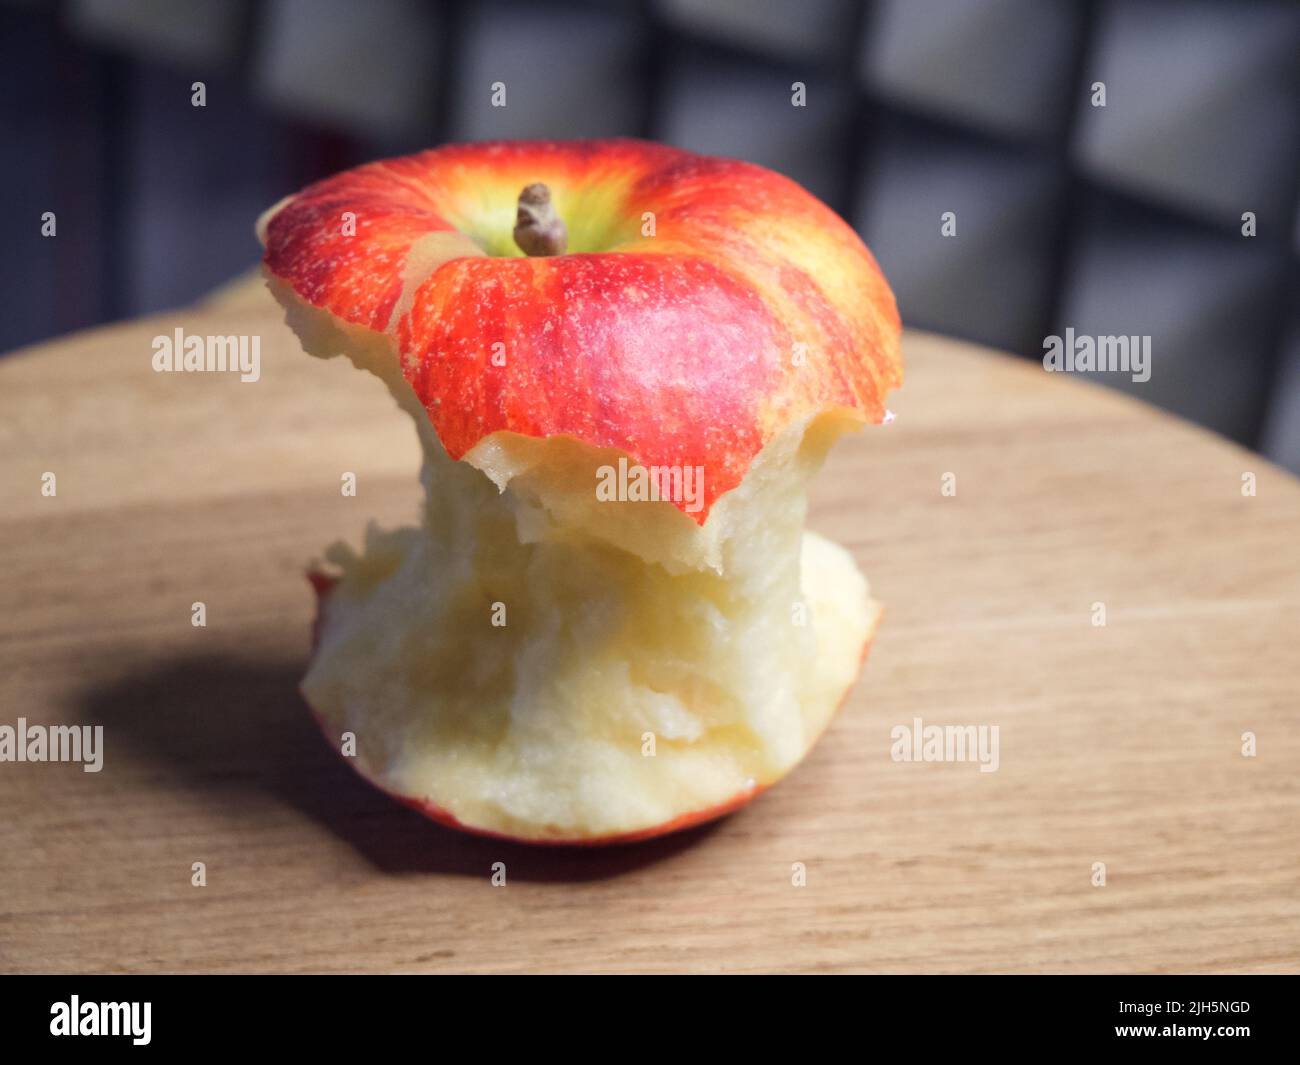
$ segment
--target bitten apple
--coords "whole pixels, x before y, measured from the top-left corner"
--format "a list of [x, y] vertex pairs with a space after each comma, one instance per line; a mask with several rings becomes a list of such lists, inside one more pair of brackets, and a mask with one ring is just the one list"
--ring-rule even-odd
[[309, 353], [343, 355], [380, 377], [415, 422], [424, 456], [425, 505], [419, 527], [370, 533], [361, 552], [336, 544], [326, 554], [336, 573], [316, 581], [321, 598], [316, 647], [302, 690], [329, 737], [357, 735], [356, 768], [379, 786], [437, 820], [478, 832], [538, 842], [589, 843], [644, 838], [726, 813], [787, 773], [808, 751], [853, 683], [880, 613], [848, 553], [804, 529], [807, 485], [837, 435], [884, 418], [884, 395], [902, 381], [895, 302], [869, 251], [834, 213], [789, 180], [756, 166], [636, 141], [493, 143], [448, 147], [350, 170], [280, 202], [259, 221], [267, 280]]

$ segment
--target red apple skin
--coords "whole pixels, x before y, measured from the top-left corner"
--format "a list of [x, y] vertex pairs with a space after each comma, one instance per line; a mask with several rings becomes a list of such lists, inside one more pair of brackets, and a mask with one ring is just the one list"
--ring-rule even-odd
[[[264, 268], [305, 304], [386, 336], [448, 453], [458, 460], [492, 432], [509, 431], [532, 437], [568, 436], [597, 447], [619, 449], [644, 466], [703, 467], [703, 506], [672, 501], [701, 526], [717, 498], [739, 484], [760, 449], [790, 423], [827, 411], [841, 411], [860, 422], [882, 422], [885, 395], [902, 382], [898, 308], [872, 255], [842, 219], [795, 183], [756, 165], [633, 140], [564, 142], [500, 142], [446, 147], [358, 168], [310, 186], [275, 210], [265, 228]], [[521, 188], [538, 180], [549, 185], [557, 211], [569, 224], [573, 254], [525, 259], [503, 244]]]
[[[427, 801], [396, 793], [360, 770], [353, 759], [345, 758], [340, 751], [340, 758], [365, 780], [390, 797], [441, 825], [471, 835], [544, 847], [577, 848], [601, 847], [640, 842], [681, 831], [721, 818], [743, 807], [768, 788], [764, 785], [754, 785], [720, 804], [687, 813], [664, 823], [632, 832], [602, 836], [566, 838], [535, 838], [519, 837], [465, 824], [445, 809]], [[338, 580], [317, 571], [308, 571], [307, 578], [317, 595], [317, 610], [312, 629], [312, 655], [316, 651], [329, 593]], [[331, 747], [338, 751], [336, 734], [300, 691], [318, 727]], [[862, 647], [859, 669], [865, 664], [872, 641], [870, 634]]]

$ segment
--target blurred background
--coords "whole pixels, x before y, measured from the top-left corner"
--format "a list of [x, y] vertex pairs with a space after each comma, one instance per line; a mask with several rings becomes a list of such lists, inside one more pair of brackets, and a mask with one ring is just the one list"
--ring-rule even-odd
[[[15, 218], [0, 258], [0, 351], [94, 324], [190, 302], [257, 262], [252, 222], [262, 209], [311, 180], [364, 161], [460, 139], [635, 135], [755, 161], [790, 175], [837, 209], [872, 247], [897, 293], [905, 322], [1041, 359], [1046, 334], [1151, 334], [1152, 379], [1141, 385], [1118, 373], [1097, 376], [1300, 469], [1300, 2], [1284, 0], [597, 0], [529, 4], [492, 0], [0, 0], [0, 200]], [[56, 212], [57, 238], [41, 236], [41, 214]], [[508, 106], [491, 107], [491, 84], [506, 83]], [[806, 107], [790, 106], [793, 82], [806, 84]], [[941, 236], [943, 213], [956, 214], [956, 237]], [[191, 106], [194, 82], [203, 81], [207, 106]], [[1095, 82], [1105, 84], [1105, 107], [1093, 106]], [[1243, 236], [1243, 213], [1252, 212], [1256, 235]]]

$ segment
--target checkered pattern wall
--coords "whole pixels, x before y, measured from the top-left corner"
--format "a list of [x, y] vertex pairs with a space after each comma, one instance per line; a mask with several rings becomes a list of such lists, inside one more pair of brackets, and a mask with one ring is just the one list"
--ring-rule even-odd
[[[43, 241], [24, 224], [2, 258], [8, 299], [0, 340], [4, 349], [97, 321], [190, 301], [255, 260], [249, 221], [267, 204], [316, 176], [373, 157], [457, 139], [639, 135], [753, 160], [789, 174], [846, 215], [875, 251], [898, 295], [905, 321], [1037, 358], [1048, 333], [1150, 334], [1153, 372], [1146, 384], [1109, 374], [1105, 380], [1300, 467], [1300, 5], [1288, 0], [636, 0], [540, 4], [403, 0], [72, 0], [62, 3], [0, 2], [0, 121], [10, 165], [0, 179], [12, 215], [60, 207], [60, 241]], [[205, 81], [208, 107], [190, 107], [190, 85]], [[508, 106], [491, 107], [491, 83], [507, 84]], [[806, 107], [791, 106], [793, 83], [806, 85]], [[943, 213], [955, 215], [956, 236], [941, 235]], [[1096, 82], [1105, 84], [1105, 106], [1093, 106]], [[1243, 235], [1244, 213], [1255, 217], [1255, 236]]]

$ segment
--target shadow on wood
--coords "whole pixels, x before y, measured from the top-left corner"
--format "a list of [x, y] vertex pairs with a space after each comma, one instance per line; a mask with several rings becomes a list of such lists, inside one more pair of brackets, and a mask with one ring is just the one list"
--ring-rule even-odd
[[229, 655], [192, 656], [167, 662], [107, 687], [84, 692], [78, 710], [85, 722], [104, 725], [106, 747], [127, 745], [135, 767], [181, 777], [181, 784], [245, 820], [256, 816], [264, 801], [286, 803], [349, 844], [374, 867], [390, 875], [453, 874], [487, 878], [494, 862], [505, 862], [510, 880], [579, 882], [617, 876], [667, 858], [708, 836], [718, 823], [642, 843], [599, 848], [547, 848], [471, 836], [437, 825], [390, 799], [349, 770], [320, 734], [296, 687], [304, 666], [300, 662], [256, 660]]

